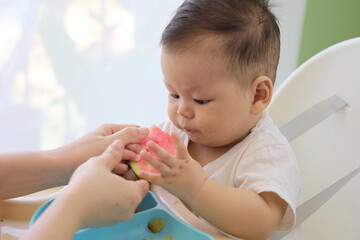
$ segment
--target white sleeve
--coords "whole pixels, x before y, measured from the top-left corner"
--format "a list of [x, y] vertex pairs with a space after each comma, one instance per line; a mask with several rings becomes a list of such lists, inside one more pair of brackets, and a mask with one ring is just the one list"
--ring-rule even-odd
[[300, 184], [296, 159], [290, 147], [285, 144], [276, 144], [278, 145], [266, 146], [254, 151], [248, 155], [243, 156], [237, 167], [235, 177], [235, 183], [236, 187], [252, 190], [257, 193], [266, 192], [273, 192], [288, 203], [288, 206], [285, 215], [277, 229], [279, 231], [289, 230], [294, 226], [296, 210], [300, 195]]

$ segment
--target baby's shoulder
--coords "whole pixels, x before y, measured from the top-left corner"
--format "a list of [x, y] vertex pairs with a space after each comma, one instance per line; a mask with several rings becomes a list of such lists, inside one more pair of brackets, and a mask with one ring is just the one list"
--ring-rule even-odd
[[246, 149], [246, 155], [252, 154], [256, 152], [263, 151], [267, 151], [270, 149], [278, 151], [287, 151], [291, 152], [292, 151], [288, 141], [275, 124], [271, 123], [261, 128], [253, 129], [246, 142], [244, 143], [243, 148]]

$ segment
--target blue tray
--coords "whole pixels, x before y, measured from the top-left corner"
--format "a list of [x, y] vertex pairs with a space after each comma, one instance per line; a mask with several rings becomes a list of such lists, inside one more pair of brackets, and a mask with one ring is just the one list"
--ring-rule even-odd
[[[78, 231], [73, 239], [76, 240], [96, 240], [100, 239], [105, 240], [123, 240], [163, 240], [168, 237], [170, 237], [174, 240], [180, 240], [185, 239], [189, 240], [193, 239], [200, 240], [214, 240], [214, 238], [207, 234], [185, 223], [173, 215], [159, 202], [150, 190], [138, 207], [138, 211], [130, 221], [120, 222], [114, 226], [84, 229]], [[156, 218], [160, 218], [165, 221], [165, 226], [159, 233], [152, 233], [148, 228], [148, 223]], [[30, 220], [30, 227], [52, 202], [55, 199], [51, 199], [38, 208]]]

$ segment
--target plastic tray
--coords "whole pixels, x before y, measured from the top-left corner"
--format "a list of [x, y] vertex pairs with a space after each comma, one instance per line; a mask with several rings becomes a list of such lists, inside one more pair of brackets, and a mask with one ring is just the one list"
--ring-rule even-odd
[[[106, 227], [92, 228], [79, 230], [73, 239], [76, 240], [96, 240], [100, 239], [107, 240], [123, 240], [163, 240], [167, 239], [178, 240], [185, 239], [189, 240], [193, 239], [200, 240], [215, 240], [212, 236], [200, 231], [193, 227], [183, 222], [174, 216], [159, 202], [151, 191], [145, 196], [145, 197], [138, 207], [138, 211], [130, 221], [120, 222], [114, 226]], [[159, 233], [152, 233], [148, 228], [148, 223], [156, 218], [160, 218], [165, 221], [165, 226]], [[52, 199], [45, 203], [35, 212], [30, 221], [30, 227], [35, 221], [41, 215], [54, 199]]]

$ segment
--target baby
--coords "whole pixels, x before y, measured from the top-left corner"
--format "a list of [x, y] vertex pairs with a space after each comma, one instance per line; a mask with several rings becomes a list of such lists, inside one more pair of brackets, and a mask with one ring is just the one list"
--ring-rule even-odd
[[187, 0], [179, 7], [175, 15], [163, 32], [161, 42], [162, 46], [161, 65], [164, 77], [164, 83], [169, 92], [168, 105], [168, 113], [170, 121], [159, 124], [161, 129], [171, 134], [176, 146], [176, 155], [172, 155], [153, 142], [148, 142], [147, 147], [159, 157], [161, 161], [142, 150], [141, 157], [159, 171], [159, 175], [141, 171], [140, 176], [146, 180], [162, 187], [183, 201], [195, 213], [218, 229], [236, 238], [253, 239], [267, 239], [274, 231], [289, 230], [295, 223], [295, 210], [299, 200], [300, 186], [296, 159], [287, 141], [272, 121], [266, 110], [271, 100], [279, 57], [280, 45], [280, 34], [276, 19], [270, 10], [268, 1], [262, 0]]

